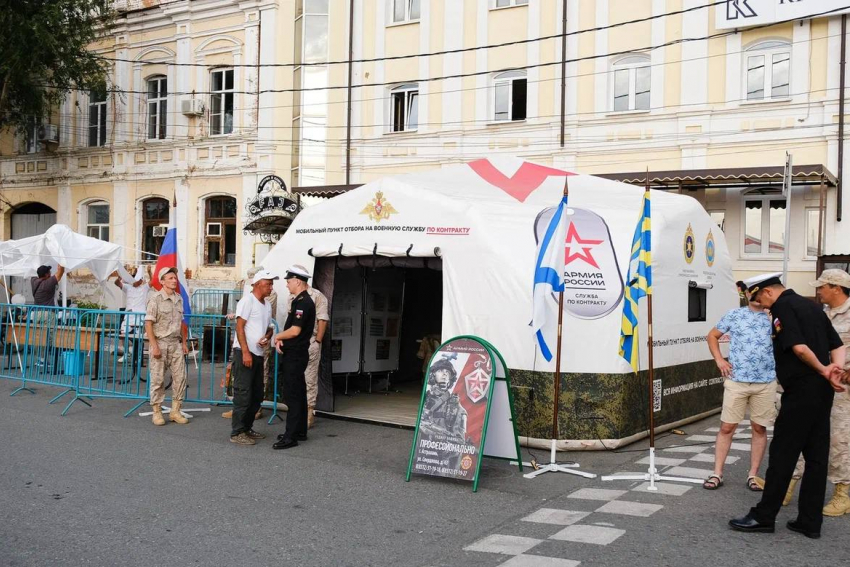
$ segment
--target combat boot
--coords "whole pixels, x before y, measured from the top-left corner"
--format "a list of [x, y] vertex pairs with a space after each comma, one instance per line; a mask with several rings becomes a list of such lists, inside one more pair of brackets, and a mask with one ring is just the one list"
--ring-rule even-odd
[[161, 406], [160, 404], [152, 404], [153, 411], [152, 416], [152, 423], [157, 426], [164, 426], [166, 423], [164, 417], [162, 413]]
[[823, 509], [823, 516], [835, 517], [850, 513], [850, 494], [848, 494], [848, 489], [850, 489], [850, 484], [836, 484], [834, 493], [831, 499]]
[[793, 477], [790, 482], [784, 498], [782, 504], [783, 506], [787, 506], [791, 501], [793, 497], [795, 489], [799, 479]]
[[313, 427], [315, 423], [314, 407], [312, 406], [308, 406], [307, 410], [307, 425], [308, 429], [314, 428]]
[[190, 421], [185, 417], [183, 416], [181, 412], [182, 401], [178, 400], [174, 400], [171, 410], [169, 414], [170, 421], [180, 424], [186, 424]]

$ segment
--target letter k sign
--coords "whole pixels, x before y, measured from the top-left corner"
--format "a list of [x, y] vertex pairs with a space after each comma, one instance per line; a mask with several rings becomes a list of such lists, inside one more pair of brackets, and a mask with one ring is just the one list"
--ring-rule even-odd
[[549, 176], [567, 176], [575, 174], [560, 170], [527, 162], [524, 162], [512, 177], [508, 177], [500, 171], [487, 159], [479, 159], [467, 164], [483, 179], [492, 185], [501, 189], [519, 201], [524, 202], [530, 194], [536, 190]]
[[727, 0], [727, 20], [735, 20], [740, 17], [747, 18], [758, 16], [753, 8], [749, 4], [750, 0]]

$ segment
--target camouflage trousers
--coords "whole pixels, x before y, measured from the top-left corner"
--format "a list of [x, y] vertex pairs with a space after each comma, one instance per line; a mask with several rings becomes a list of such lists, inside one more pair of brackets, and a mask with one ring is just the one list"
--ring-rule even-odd
[[165, 398], [165, 376], [166, 370], [170, 370], [172, 375], [172, 399], [181, 401], [185, 398], [186, 384], [186, 376], [185, 359], [182, 347], [182, 342], [178, 339], [159, 339], [158, 343], [161, 354], [161, 358], [149, 357], [150, 377], [150, 401], [152, 405], [162, 404]]
[[311, 342], [308, 351], [309, 356], [307, 368], [305, 372], [305, 377], [308, 405], [310, 407], [315, 407], [317, 398], [318, 388], [318, 376], [321, 353], [321, 343]]
[[[831, 411], [830, 422], [830, 444], [828, 480], [834, 484], [850, 484], [850, 390], [840, 393], [836, 393]], [[800, 455], [793, 475], [794, 479], [801, 479], [804, 469], [804, 459]]]

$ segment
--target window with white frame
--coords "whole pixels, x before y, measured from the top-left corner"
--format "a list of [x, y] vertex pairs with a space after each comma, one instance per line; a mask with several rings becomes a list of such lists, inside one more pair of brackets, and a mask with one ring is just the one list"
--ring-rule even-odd
[[420, 19], [420, 0], [392, 0], [392, 7], [393, 11], [392, 16], [392, 23], [398, 23], [403, 22], [416, 21]]
[[807, 208], [805, 212], [806, 216], [806, 257], [815, 258], [818, 256], [819, 248], [819, 244], [822, 244], [822, 239], [819, 239], [819, 231], [823, 230], [824, 224], [821, 217], [821, 211], [816, 208]]
[[211, 197], [206, 200], [205, 207], [205, 252], [204, 265], [236, 266], [236, 224], [237, 202], [234, 197]]
[[784, 253], [785, 243], [786, 201], [779, 191], [755, 189], [744, 195], [743, 219], [744, 231], [743, 251], [744, 255], [780, 255]]
[[746, 100], [766, 100], [787, 98], [790, 94], [790, 59], [791, 47], [789, 43], [784, 41], [767, 41], [755, 45], [744, 51], [744, 66], [743, 64], [745, 93]]
[[512, 6], [527, 5], [529, 0], [494, 0], [493, 6], [496, 8], [507, 7]]
[[86, 204], [84, 208], [85, 228], [87, 236], [105, 241], [109, 241], [109, 203], [102, 201], [97, 201]]
[[211, 73], [210, 92], [210, 135], [216, 135], [229, 134], [233, 132], [234, 103], [234, 70], [231, 68], [215, 69]]
[[520, 121], [526, 119], [527, 83], [525, 71], [510, 71], [494, 76], [494, 121]]
[[650, 93], [651, 73], [650, 58], [643, 56], [628, 56], [614, 63], [612, 75], [612, 111], [650, 110]]
[[150, 78], [147, 82], [147, 102], [148, 120], [147, 139], [166, 139], [167, 117], [167, 78], [163, 76]]
[[88, 146], [93, 147], [102, 146], [106, 145], [107, 96], [105, 89], [98, 89], [90, 91], [89, 106]]
[[392, 131], [396, 132], [417, 130], [418, 126], [418, 101], [419, 97], [418, 84], [413, 83], [399, 86], [393, 89], [391, 93]]

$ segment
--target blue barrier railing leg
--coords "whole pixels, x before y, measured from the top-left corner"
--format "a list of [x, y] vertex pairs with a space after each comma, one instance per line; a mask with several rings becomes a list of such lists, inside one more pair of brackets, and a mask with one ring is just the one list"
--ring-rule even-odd
[[144, 399], [146, 400], [141, 401], [126, 413], [125, 413], [123, 417], [126, 418], [128, 417], [141, 407], [142, 405], [146, 404], [150, 400]]
[[53, 404], [67, 394], [76, 391], [73, 389], [69, 388], [64, 391], [50, 400], [49, 404]]
[[78, 395], [75, 396], [68, 404], [60, 415], [63, 416], [69, 411], [74, 402], [79, 401], [83, 403], [88, 407], [92, 407], [92, 405], [84, 399]]
[[14, 390], [10, 395], [10, 396], [14, 396], [18, 393], [22, 391], [26, 391], [32, 394], [35, 394], [35, 390], [26, 386], [24, 382], [24, 385], [21, 386]]

